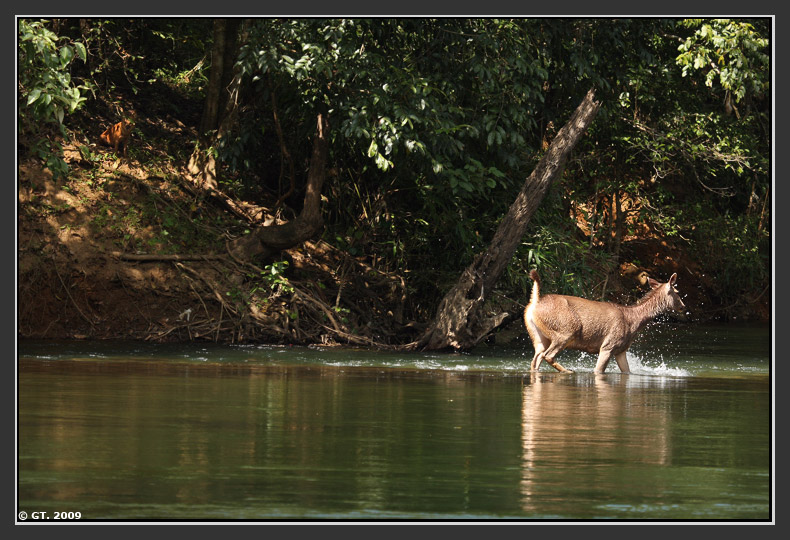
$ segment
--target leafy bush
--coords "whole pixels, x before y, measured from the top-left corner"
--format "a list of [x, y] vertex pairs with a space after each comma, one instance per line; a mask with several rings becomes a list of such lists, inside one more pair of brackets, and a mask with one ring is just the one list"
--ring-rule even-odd
[[693, 251], [706, 273], [715, 276], [714, 285], [717, 295], [725, 304], [734, 302], [743, 293], [760, 289], [765, 286], [769, 279], [769, 238], [767, 233], [759, 228], [757, 216], [743, 215], [733, 216], [711, 216], [699, 221], [696, 228], [695, 240], [692, 244]]
[[56, 177], [64, 175], [68, 168], [61, 157], [62, 147], [45, 136], [40, 135], [47, 132], [41, 126], [56, 126], [62, 136], [66, 136], [64, 121], [66, 115], [72, 113], [84, 104], [89, 87], [85, 84], [77, 84], [72, 80], [69, 70], [76, 57], [86, 62], [86, 50], [83, 44], [60, 37], [45, 27], [45, 21], [34, 21], [19, 19], [19, 53], [18, 72], [20, 128], [23, 134], [39, 137], [34, 145], [34, 150]]

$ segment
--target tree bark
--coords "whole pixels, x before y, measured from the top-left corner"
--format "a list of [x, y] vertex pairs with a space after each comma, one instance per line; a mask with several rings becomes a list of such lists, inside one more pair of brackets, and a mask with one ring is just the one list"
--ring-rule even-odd
[[[281, 157], [281, 163], [280, 174], [278, 184], [278, 198], [273, 207], [276, 210], [293, 192], [295, 188], [295, 169], [294, 162], [287, 147], [279, 118], [275, 88], [271, 81], [271, 77], [267, 75], [267, 85], [270, 91], [273, 118], [280, 147]], [[282, 183], [285, 172], [287, 166], [288, 172], [289, 188], [285, 193], [281, 193]]]
[[211, 67], [203, 114], [201, 120], [200, 131], [203, 136], [212, 131], [218, 129], [220, 122], [220, 112], [222, 105], [228, 101], [228, 86], [233, 76], [233, 61], [238, 50], [237, 43], [237, 35], [239, 27], [239, 20], [218, 18], [214, 20], [213, 33], [213, 43], [211, 55]]
[[601, 103], [594, 101], [594, 90], [591, 89], [568, 121], [556, 135], [546, 152], [532, 172], [501, 222], [487, 250], [479, 254], [464, 271], [457, 282], [441, 301], [436, 315], [421, 338], [406, 347], [413, 349], [435, 350], [448, 349], [462, 350], [472, 348], [508, 317], [507, 313], [486, 312], [486, 295], [490, 293], [511, 259], [525, 231], [527, 224], [544, 197], [553, 181], [561, 175], [569, 155], [597, 113]]
[[218, 124], [220, 98], [222, 89], [221, 81], [223, 76], [226, 41], [226, 20], [219, 18], [214, 20], [213, 27], [213, 42], [211, 56], [211, 68], [209, 74], [209, 79], [200, 127], [200, 135], [204, 136], [209, 132], [217, 128]]
[[320, 113], [317, 118], [317, 132], [313, 142], [313, 148], [310, 162], [303, 208], [300, 214], [292, 221], [279, 225], [259, 226], [248, 235], [235, 240], [230, 245], [230, 252], [238, 258], [248, 260], [254, 257], [266, 258], [277, 252], [297, 245], [309, 239], [323, 229], [323, 219], [320, 209], [321, 192], [326, 174], [326, 166], [328, 158], [329, 125], [326, 117]]
[[[211, 68], [200, 128], [198, 143], [190, 158], [188, 165], [189, 172], [197, 177], [201, 186], [210, 190], [217, 189], [217, 166], [215, 158], [206, 151], [229, 130], [235, 118], [238, 88], [240, 84], [240, 78], [234, 75], [234, 58], [238, 55], [240, 19], [215, 19], [213, 30], [213, 43], [211, 55]], [[243, 28], [244, 33], [250, 21], [245, 21]]]

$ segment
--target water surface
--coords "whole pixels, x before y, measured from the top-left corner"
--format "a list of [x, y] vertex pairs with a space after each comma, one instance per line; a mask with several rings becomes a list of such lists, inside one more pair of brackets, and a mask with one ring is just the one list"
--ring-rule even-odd
[[471, 354], [397, 354], [368, 350], [257, 346], [157, 345], [144, 343], [20, 342], [18, 372], [18, 508], [24, 511], [79, 511], [88, 520], [493, 520], [664, 520], [769, 520], [772, 515], [772, 417], [770, 336], [766, 327], [663, 327], [648, 333], [629, 354], [633, 375], [621, 375], [613, 365], [604, 376], [592, 374], [596, 358], [567, 351], [560, 361], [577, 372], [567, 375], [549, 369], [528, 373], [531, 349], [520, 347], [483, 347]]

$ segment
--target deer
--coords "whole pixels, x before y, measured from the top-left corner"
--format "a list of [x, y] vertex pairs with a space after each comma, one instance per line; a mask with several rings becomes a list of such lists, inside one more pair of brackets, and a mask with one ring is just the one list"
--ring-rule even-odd
[[127, 151], [128, 143], [134, 124], [132, 120], [122, 119], [121, 121], [106, 129], [99, 137], [100, 142], [108, 146], [112, 146], [116, 154], [118, 153], [119, 147], [121, 147], [123, 152], [123, 156], [127, 157]]
[[627, 306], [613, 303], [596, 301], [574, 296], [551, 294], [540, 296], [540, 277], [534, 268], [530, 273], [533, 284], [530, 300], [523, 313], [524, 323], [535, 350], [531, 365], [531, 371], [537, 371], [543, 360], [560, 372], [572, 373], [555, 360], [556, 355], [566, 348], [599, 355], [593, 373], [602, 374], [613, 356], [621, 372], [625, 374], [630, 373], [626, 353], [641, 329], [659, 314], [670, 311], [684, 313], [685, 307], [676, 288], [677, 274], [673, 273], [668, 282], [661, 283], [647, 276], [647, 283], [651, 289], [636, 304]]

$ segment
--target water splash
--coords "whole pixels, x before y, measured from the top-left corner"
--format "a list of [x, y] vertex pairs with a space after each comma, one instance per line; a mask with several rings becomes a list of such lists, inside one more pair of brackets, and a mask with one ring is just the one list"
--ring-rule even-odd
[[688, 377], [693, 376], [691, 372], [685, 369], [678, 367], [667, 366], [662, 356], [659, 360], [652, 360], [644, 359], [637, 355], [628, 355], [629, 367], [633, 373], [643, 375], [671, 376], [676, 377]]
[[[645, 375], [667, 377], [690, 377], [694, 374], [687, 369], [675, 366], [668, 365], [663, 357], [656, 359], [649, 358], [628, 352], [627, 357], [631, 373], [639, 375]], [[568, 354], [559, 359], [561, 364], [567, 368], [579, 373], [593, 373], [597, 360], [597, 355], [585, 353], [580, 353], [574, 357]], [[614, 359], [612, 359], [606, 369], [606, 373], [620, 373], [619, 367]], [[547, 369], [541, 366], [541, 370]]]

